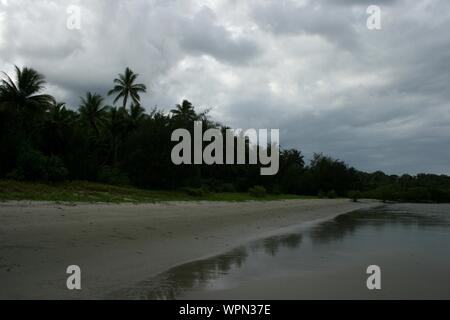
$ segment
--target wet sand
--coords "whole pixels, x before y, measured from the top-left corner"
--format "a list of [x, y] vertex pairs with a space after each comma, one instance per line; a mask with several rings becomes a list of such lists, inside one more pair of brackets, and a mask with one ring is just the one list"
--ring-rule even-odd
[[[116, 293], [120, 297], [127, 296], [131, 299], [179, 299], [183, 300], [212, 299], [288, 299], [351, 299], [439, 299], [450, 300], [450, 225], [450, 204], [390, 204], [372, 209], [356, 211], [314, 224], [303, 224], [293, 232], [256, 240], [215, 257], [178, 266], [143, 282], [139, 285]], [[367, 267], [374, 264], [381, 268], [380, 280], [381, 290], [367, 290]]]
[[[303, 223], [331, 218], [350, 211], [377, 206], [377, 202], [368, 201], [357, 203], [346, 200], [287, 200], [285, 201], [233, 203], [219, 202], [176, 202], [153, 204], [123, 204], [119, 205], [93, 204], [62, 205], [51, 203], [29, 202], [8, 202], [0, 204], [0, 299], [92, 299], [106, 297], [112, 292], [125, 288], [182, 263], [210, 257], [233, 248], [245, 242], [288, 230]], [[66, 268], [70, 265], [79, 265], [82, 271], [82, 291], [69, 291], [66, 287]]]

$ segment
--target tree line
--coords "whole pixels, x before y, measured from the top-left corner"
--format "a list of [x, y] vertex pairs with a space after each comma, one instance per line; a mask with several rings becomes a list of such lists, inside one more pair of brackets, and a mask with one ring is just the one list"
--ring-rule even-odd
[[[112, 106], [106, 105], [104, 97], [94, 92], [88, 92], [82, 97], [76, 111], [44, 92], [46, 82], [43, 75], [31, 68], [25, 67], [15, 67], [15, 75], [4, 74], [0, 86], [0, 179], [7, 179], [59, 183], [69, 180], [84, 180], [121, 185], [132, 185], [142, 188], [176, 190], [183, 189], [196, 195], [205, 192], [246, 192], [250, 190], [263, 196], [265, 193], [311, 195], [331, 198], [349, 196], [355, 199], [365, 197], [387, 200], [450, 202], [450, 177], [445, 175], [423, 174], [415, 175], [388, 175], [380, 171], [373, 173], [362, 172], [337, 159], [318, 153], [308, 163], [299, 149], [280, 149], [280, 168], [278, 174], [273, 176], [260, 176], [260, 165], [174, 165], [171, 160], [171, 151], [174, 145], [171, 141], [171, 134], [175, 129], [183, 128], [192, 132], [194, 121], [202, 121], [204, 130], [216, 127], [225, 133], [227, 127], [209, 118], [208, 111], [198, 113], [189, 101], [183, 101], [168, 113], [156, 108], [148, 112], [142, 107], [140, 95], [147, 92], [146, 85], [138, 83], [138, 75], [128, 68], [113, 81], [109, 95], [114, 97]], [[251, 147], [247, 140], [247, 148]]]

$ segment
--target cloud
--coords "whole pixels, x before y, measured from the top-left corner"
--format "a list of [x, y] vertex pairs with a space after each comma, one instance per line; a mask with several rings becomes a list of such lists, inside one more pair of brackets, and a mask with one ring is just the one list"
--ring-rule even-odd
[[198, 55], [208, 55], [226, 63], [239, 64], [244, 63], [255, 57], [258, 53], [259, 49], [257, 44], [248, 36], [234, 35], [232, 31], [223, 26], [216, 23], [217, 18], [214, 12], [209, 7], [204, 7], [192, 17], [184, 20], [179, 27], [179, 32], [181, 40], [181, 45], [187, 52]]
[[[0, 67], [10, 73], [14, 64], [32, 66], [47, 76], [50, 92], [76, 109], [81, 95], [89, 90], [105, 95], [112, 85], [112, 79], [128, 66], [140, 74], [140, 80], [149, 86], [149, 94], [143, 97], [143, 102], [148, 109], [156, 106], [168, 110], [182, 99], [188, 99], [201, 109], [212, 107], [211, 116], [235, 128], [280, 128], [282, 146], [300, 148], [307, 156], [322, 151], [364, 170], [384, 170], [389, 173], [418, 172], [450, 173], [448, 139], [450, 132], [450, 41], [448, 37], [450, 26], [450, 2], [441, 0], [411, 2], [406, 0], [376, 1], [382, 10], [382, 31], [371, 31], [366, 29], [367, 7], [373, 1], [257, 0], [240, 1], [212, 0], [132, 0], [113, 5], [107, 0], [16, 0], [0, 6]], [[67, 7], [72, 4], [81, 6], [81, 30], [66, 29]]]

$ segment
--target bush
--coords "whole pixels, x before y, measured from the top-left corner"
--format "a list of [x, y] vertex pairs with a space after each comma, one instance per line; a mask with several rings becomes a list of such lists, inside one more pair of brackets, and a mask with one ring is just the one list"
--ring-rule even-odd
[[106, 166], [102, 166], [104, 167], [101, 167], [97, 175], [99, 182], [100, 182], [113, 185], [126, 185], [130, 184], [130, 182], [128, 176], [119, 169], [114, 167]]
[[354, 202], [358, 202], [359, 199], [362, 198], [362, 193], [359, 191], [351, 191], [349, 192], [348, 193], [348, 197]]
[[448, 191], [440, 189], [434, 188], [432, 188], [428, 190], [430, 194], [431, 200], [434, 202], [440, 202], [438, 203], [446, 202], [450, 202], [450, 191]]
[[235, 186], [231, 183], [225, 183], [223, 184], [222, 185], [222, 192], [230, 192], [228, 193], [236, 192], [236, 190]]
[[319, 198], [326, 198], [326, 193], [321, 190], [320, 190], [317, 195]]
[[336, 192], [337, 191], [332, 190], [328, 192], [327, 195], [328, 198], [331, 199], [337, 198], [338, 196]]
[[200, 197], [204, 196], [207, 192], [205, 192], [204, 188], [192, 188], [186, 187], [181, 189], [182, 192], [190, 196], [196, 197]]
[[18, 157], [17, 164], [17, 168], [13, 174], [9, 177], [19, 180], [26, 180], [31, 181], [46, 180], [46, 170], [47, 158], [41, 152], [31, 148], [23, 148], [21, 152]]
[[235, 186], [231, 183], [222, 183], [221, 181], [213, 179], [214, 180], [207, 180], [203, 182], [202, 187], [206, 191], [215, 192], [213, 193], [232, 192], [236, 192], [236, 190]]
[[430, 193], [428, 192], [427, 188], [421, 187], [412, 187], [414, 188], [409, 188], [405, 194], [404, 195], [404, 200], [412, 202], [425, 202], [430, 201], [431, 197]]
[[277, 184], [275, 184], [272, 189], [271, 192], [272, 194], [277, 195], [281, 195], [282, 193], [282, 191], [279, 185]]
[[48, 181], [53, 182], [64, 182], [68, 175], [68, 171], [65, 167], [61, 159], [55, 156], [50, 156], [52, 157], [47, 158], [46, 165], [46, 177]]
[[265, 187], [258, 185], [256, 185], [248, 190], [248, 192], [251, 196], [256, 197], [264, 197], [267, 195], [267, 191]]
[[36, 181], [59, 182], [63, 182], [66, 178], [68, 174], [68, 171], [59, 157], [53, 156], [47, 157], [41, 152], [27, 147], [22, 149], [17, 161], [17, 169], [7, 176], [9, 178], [17, 180]]
[[382, 202], [393, 201], [398, 201], [398, 200], [403, 197], [394, 185], [386, 185], [388, 186], [383, 186], [376, 189], [371, 192], [371, 197], [377, 199], [384, 201]]

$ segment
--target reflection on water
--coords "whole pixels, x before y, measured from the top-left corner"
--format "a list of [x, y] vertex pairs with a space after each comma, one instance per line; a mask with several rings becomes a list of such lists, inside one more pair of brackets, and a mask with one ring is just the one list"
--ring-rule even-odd
[[381, 230], [389, 226], [400, 226], [403, 228], [413, 227], [422, 228], [437, 226], [449, 226], [448, 217], [430, 214], [426, 215], [417, 213], [400, 210], [396, 210], [391, 207], [389, 209], [385, 206], [376, 209], [365, 211], [357, 211], [339, 216], [332, 220], [324, 222], [313, 228], [309, 235], [313, 242], [327, 243], [342, 239], [347, 236], [351, 236], [358, 228], [365, 227], [371, 227], [377, 230]]
[[227, 253], [211, 259], [192, 262], [174, 268], [154, 278], [139, 284], [136, 288], [129, 290], [127, 297], [131, 294], [140, 299], [176, 299], [183, 290], [199, 286], [228, 273], [233, 268], [240, 268], [248, 255], [246, 247], [240, 247]]
[[[343, 270], [348, 267], [370, 265], [374, 260], [382, 262], [389, 272], [387, 276], [393, 282], [402, 275], [395, 271], [409, 268], [409, 279], [418, 273], [422, 277], [430, 276], [428, 284], [442, 276], [441, 282], [450, 279], [447, 266], [450, 267], [450, 227], [449, 218], [450, 206], [416, 205], [391, 205], [368, 211], [356, 211], [307, 228], [299, 228], [298, 232], [271, 237], [253, 242], [221, 255], [209, 259], [192, 262], [175, 267], [157, 276], [142, 282], [133, 287], [114, 293], [112, 297], [138, 299], [173, 299], [190, 297], [189, 292], [198, 292], [200, 297], [208, 297], [208, 293], [230, 290], [233, 295], [223, 298], [234, 298], [236, 293], [242, 292], [241, 286], [257, 294], [257, 286], [253, 290], [251, 285], [264, 283], [269, 278], [293, 278], [287, 282], [293, 288], [278, 288], [277, 296], [268, 295], [263, 297], [275, 299], [282, 295], [280, 290], [286, 289], [288, 298], [296, 298], [309, 297], [293, 286], [304, 286], [306, 282], [297, 279], [314, 278], [321, 279], [321, 271], [324, 275], [331, 270]], [[397, 292], [401, 297], [411, 284], [398, 282], [393, 287], [392, 292]], [[348, 287], [341, 290], [364, 290], [363, 285], [353, 283], [361, 279], [348, 278]], [[348, 277], [348, 273], [336, 274], [336, 279]], [[432, 275], [422, 273], [428, 268], [434, 270]], [[442, 294], [442, 286], [435, 291], [439, 298]], [[319, 280], [313, 285], [320, 287], [325, 285]], [[443, 288], [445, 297], [450, 297], [450, 288], [446, 296], [445, 284]]]

